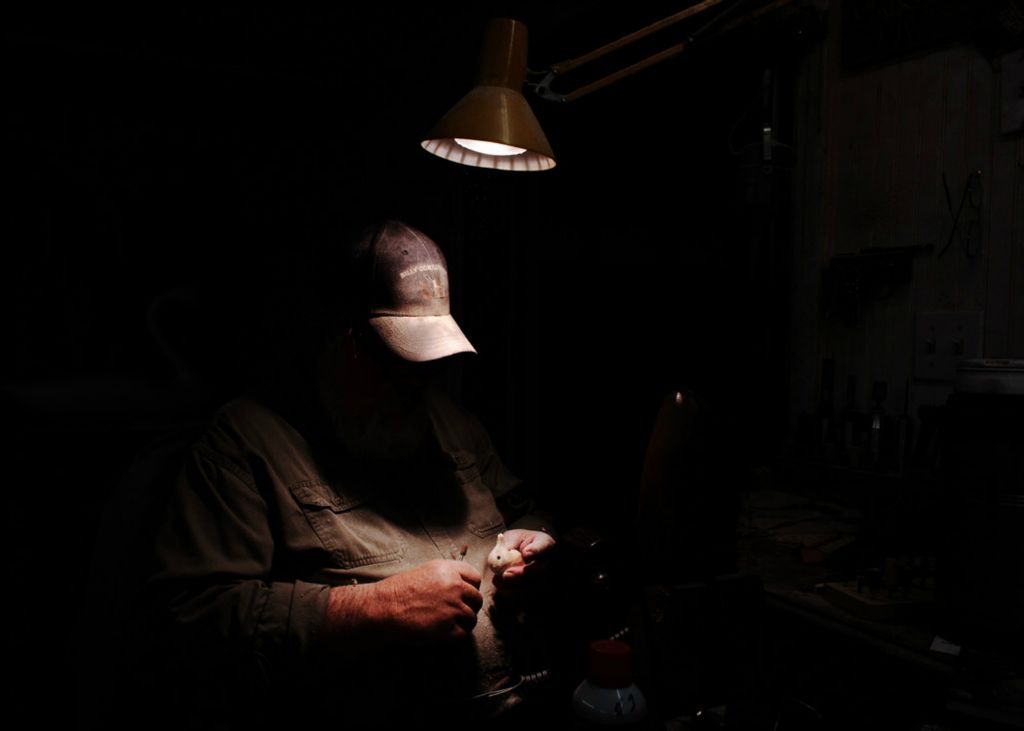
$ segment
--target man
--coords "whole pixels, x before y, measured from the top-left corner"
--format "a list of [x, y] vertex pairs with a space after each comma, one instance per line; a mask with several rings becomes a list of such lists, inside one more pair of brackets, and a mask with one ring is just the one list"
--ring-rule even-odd
[[[502, 691], [517, 680], [508, 658], [516, 621], [502, 622], [501, 595], [529, 582], [537, 559], [554, 545], [553, 537], [537, 527], [508, 529], [498, 504], [520, 486], [500, 461], [480, 424], [429, 386], [429, 364], [452, 355], [475, 351], [450, 314], [446, 262], [435, 242], [404, 223], [387, 221], [366, 233], [350, 250], [343, 307], [317, 361], [315, 396], [273, 404], [246, 398], [222, 407], [189, 452], [168, 499], [165, 521], [156, 539], [156, 565], [143, 593], [150, 615], [148, 665], [162, 668], [149, 690], [172, 700], [189, 724], [248, 727], [271, 718], [333, 720], [340, 727], [492, 718], [517, 702], [516, 694]], [[527, 562], [494, 576], [485, 562], [500, 532]]]

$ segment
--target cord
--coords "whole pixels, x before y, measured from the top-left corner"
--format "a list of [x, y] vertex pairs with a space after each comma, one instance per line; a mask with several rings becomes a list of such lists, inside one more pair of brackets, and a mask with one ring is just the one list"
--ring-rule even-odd
[[533, 685], [547, 679], [550, 675], [550, 671], [546, 669], [533, 673], [529, 673], [521, 674], [516, 682], [510, 686], [486, 692], [473, 696], [474, 700], [478, 699], [493, 698], [509, 693], [524, 685]]
[[[517, 680], [512, 685], [478, 694], [472, 697], [473, 700], [484, 699], [488, 699], [502, 696], [519, 688], [524, 685], [535, 685], [547, 679], [550, 675], [550, 670], [545, 669], [532, 673], [528, 673], [520, 674]], [[630, 633], [630, 629], [627, 625], [607, 638], [613, 640], [619, 640]]]

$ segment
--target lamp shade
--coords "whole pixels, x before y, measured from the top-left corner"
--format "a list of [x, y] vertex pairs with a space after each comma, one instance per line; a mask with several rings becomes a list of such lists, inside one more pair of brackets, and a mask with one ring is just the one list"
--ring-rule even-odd
[[487, 24], [476, 86], [451, 109], [433, 128], [421, 144], [425, 150], [445, 159], [470, 166], [517, 171], [539, 171], [555, 167], [554, 155], [541, 127], [521, 91], [526, 71], [527, 33], [525, 24], [509, 19], [496, 19]]

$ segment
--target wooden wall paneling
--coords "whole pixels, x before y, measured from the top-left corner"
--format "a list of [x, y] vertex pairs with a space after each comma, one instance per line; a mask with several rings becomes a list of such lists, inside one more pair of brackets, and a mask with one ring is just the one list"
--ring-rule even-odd
[[1010, 219], [1010, 250], [1007, 264], [1011, 274], [1008, 308], [1010, 313], [1008, 325], [1008, 355], [1017, 358], [1024, 358], [1024, 137], [1018, 135], [1012, 148], [1013, 154], [1012, 206], [1010, 211], [1004, 214]]
[[795, 142], [798, 162], [795, 169], [793, 214], [795, 223], [791, 265], [793, 274], [790, 315], [789, 390], [790, 397], [789, 424], [795, 425], [800, 415], [810, 413], [816, 404], [819, 385], [818, 364], [820, 360], [818, 331], [819, 317], [820, 257], [825, 248], [822, 232], [824, 209], [822, 191], [826, 173], [827, 155], [825, 140], [823, 97], [826, 90], [827, 57], [824, 44], [820, 44], [804, 58], [799, 69], [795, 99]]
[[914, 62], [920, 66], [921, 84], [917, 94], [922, 101], [921, 120], [918, 143], [921, 156], [917, 166], [919, 182], [915, 190], [915, 225], [919, 244], [930, 244], [935, 248], [930, 252], [915, 257], [909, 305], [911, 319], [916, 312], [934, 310], [937, 306], [934, 294], [934, 286], [941, 263], [937, 257], [948, 233], [950, 220], [942, 184], [945, 148], [944, 143], [947, 105], [945, 83], [947, 52], [931, 54]]
[[[965, 145], [968, 90], [970, 79], [967, 48], [959, 47], [946, 53], [944, 131], [942, 143], [943, 170], [948, 182], [954, 215], [957, 209], [968, 174], [968, 164]], [[959, 235], [955, 235], [951, 244], [946, 248], [952, 226], [952, 217], [948, 217], [939, 250], [941, 254], [935, 280], [931, 284], [936, 296], [935, 309], [961, 309], [961, 304], [958, 283], [958, 273], [962, 263]]]
[[955, 210], [960, 189], [956, 181], [961, 165], [957, 160], [958, 142], [962, 135], [962, 124], [951, 124], [951, 118], [962, 105], [955, 92], [959, 87], [959, 96], [963, 96], [964, 77], [958, 86], [950, 81], [951, 67], [956, 66], [955, 58], [957, 49], [931, 55], [926, 82], [928, 96], [936, 101], [934, 125], [934, 133], [930, 140], [935, 147], [924, 152], [932, 160], [934, 187], [922, 191], [924, 209], [936, 211], [936, 216], [925, 218], [924, 223], [929, 236], [934, 238], [935, 251], [916, 262], [913, 287], [913, 311], [917, 312], [938, 310], [950, 306], [948, 292], [952, 269], [950, 262], [952, 258], [951, 249], [941, 253], [947, 242], [952, 222], [942, 184], [944, 173], [948, 184], [951, 204]]
[[[968, 155], [965, 139], [968, 132], [966, 119], [970, 78], [970, 50], [963, 46], [932, 54], [927, 58], [931, 68], [926, 71], [928, 94], [938, 100], [937, 137], [934, 150], [927, 154], [932, 161], [934, 186], [931, 191], [924, 191], [923, 206], [926, 213], [921, 222], [928, 237], [934, 239], [935, 249], [932, 254], [921, 258], [915, 263], [912, 313], [962, 308], [958, 284], [958, 273], [963, 261], [959, 242], [956, 238], [943, 255], [939, 256], [948, 241], [955, 212], [967, 178]], [[945, 404], [953, 384], [914, 381], [911, 402], [914, 414], [921, 404]], [[943, 172], [946, 177], [954, 214], [950, 214], [942, 184]]]
[[943, 140], [946, 104], [944, 82], [946, 53], [930, 55], [919, 61], [922, 75], [921, 95], [923, 99], [921, 136], [920, 141], [921, 157], [920, 179], [917, 218], [919, 243], [933, 245], [936, 250], [931, 256], [935, 257], [939, 248], [944, 244], [950, 220], [942, 184], [942, 175], [945, 165], [943, 157]]
[[[903, 63], [871, 72], [874, 95], [868, 106], [875, 129], [874, 141], [864, 153], [871, 162], [863, 190], [863, 211], [868, 228], [865, 243], [866, 248], [892, 247], [903, 242], [898, 234], [905, 211], [913, 209], [914, 190], [908, 179], [912, 171], [915, 151], [912, 142], [918, 122], [913, 104], [911, 84], [921, 81], [915, 77], [912, 64]], [[909, 367], [910, 346], [909, 297], [907, 291], [892, 291], [873, 301], [865, 303], [865, 318], [863, 332], [857, 334], [862, 343], [856, 352], [852, 366], [864, 388], [862, 403], [866, 409], [872, 405], [871, 393], [875, 382], [884, 381], [889, 389], [886, 407], [892, 409], [897, 384], [904, 380]]]
[[896, 122], [895, 138], [897, 143], [893, 158], [893, 232], [892, 246], [921, 246], [918, 222], [924, 203], [923, 199], [927, 192], [923, 167], [926, 132], [930, 125], [928, 104], [929, 96], [926, 92], [925, 64], [918, 59], [899, 65], [897, 93], [892, 101], [899, 106]]
[[[1013, 223], [1015, 215], [1014, 207], [1015, 155], [1017, 141], [1001, 135], [999, 130], [1001, 107], [999, 95], [993, 93], [990, 105], [991, 113], [989, 129], [993, 141], [990, 150], [990, 174], [985, 182], [987, 212], [983, 219], [986, 229], [984, 259], [986, 266], [987, 298], [985, 312], [984, 355], [994, 358], [1008, 357], [1010, 353], [1009, 336], [1012, 270], [1011, 263]], [[1001, 83], [997, 83], [994, 88], [1000, 88]]]
[[[924, 130], [930, 126], [926, 115], [934, 112], [930, 107], [925, 64], [919, 58], [902, 63], [892, 69], [890, 90], [883, 101], [894, 109], [893, 133], [887, 153], [891, 156], [891, 174], [892, 184], [890, 230], [890, 246], [921, 245], [918, 222], [928, 193], [928, 186], [922, 186], [924, 149], [929, 142]], [[893, 293], [892, 299], [885, 302], [885, 324], [883, 352], [888, 356], [883, 376], [890, 387], [886, 407], [891, 411], [902, 409], [904, 384], [912, 369], [913, 339], [913, 279], [909, 288]]]
[[[868, 248], [891, 247], [895, 241], [897, 190], [897, 172], [905, 163], [906, 152], [898, 142], [901, 132], [901, 118], [904, 106], [898, 98], [901, 92], [900, 65], [875, 71], [875, 91], [873, 120], [876, 128], [875, 141], [870, 157], [872, 161], [870, 177], [874, 183], [868, 185], [867, 209], [871, 225]], [[870, 304], [871, 319], [865, 326], [866, 353], [863, 369], [868, 407], [872, 404], [871, 389], [876, 381], [892, 382], [891, 374], [895, 366], [892, 348], [896, 323], [892, 319], [894, 293], [888, 293]]]
[[[991, 99], [993, 92], [993, 74], [988, 62], [975, 48], [967, 48], [965, 62], [967, 74], [966, 99], [964, 114], [965, 132], [963, 140], [964, 148], [964, 169], [962, 173], [961, 190], [967, 181], [967, 176], [976, 171], [981, 172], [982, 207], [990, 186], [990, 165], [993, 140], [991, 125]], [[966, 200], [959, 225], [960, 234], [971, 237], [970, 251], [966, 251], [959, 240], [952, 245], [958, 247], [956, 276], [957, 308], [970, 310], [985, 309], [987, 302], [987, 282], [983, 256], [985, 251], [984, 240], [983, 209], [971, 208], [971, 200]], [[971, 220], [976, 220], [976, 225], [971, 229]]]
[[[920, 84], [915, 97], [921, 102], [920, 125], [914, 145], [918, 148], [920, 156], [913, 165], [917, 182], [914, 193], [916, 244], [934, 246], [933, 251], [918, 254], [914, 260], [911, 287], [907, 299], [907, 327], [912, 340], [914, 333], [916, 312], [936, 309], [933, 284], [940, 264], [937, 254], [944, 241], [944, 232], [948, 233], [949, 218], [942, 185], [946, 101], [945, 92], [946, 53], [935, 53], [910, 62], [920, 70]], [[917, 407], [923, 403], [941, 402], [946, 395], [932, 396], [922, 384], [913, 382], [910, 401], [911, 413], [916, 415]], [[914, 355], [912, 341], [909, 350], [909, 366], [912, 372]]]
[[[808, 395], [807, 375], [816, 388], [821, 356], [836, 359], [836, 402], [841, 404], [847, 373], [857, 376], [857, 406], [868, 408], [872, 381], [883, 377], [889, 384], [888, 408], [902, 410], [903, 382], [912, 371], [914, 314], [945, 309], [985, 310], [984, 355], [991, 357], [1024, 357], [1024, 134], [1002, 135], [999, 130], [999, 81], [988, 61], [974, 47], [960, 46], [861, 72], [843, 73], [838, 64], [840, 22], [833, 12], [828, 37], [815, 52], [821, 56], [805, 62], [802, 83], [799, 202], [796, 212], [801, 228], [795, 263], [798, 288], [806, 286], [817, 246], [818, 266], [827, 266], [834, 255], [853, 253], [872, 246], [933, 245], [933, 250], [916, 256], [911, 288], [876, 302], [865, 301], [860, 324], [852, 327], [838, 321], [818, 319], [817, 335], [795, 339], [793, 384], [803, 383], [802, 408], [812, 407], [817, 394]], [[971, 170], [981, 169], [983, 177], [981, 244], [973, 258], [965, 256], [958, 234], [940, 258], [953, 226], [941, 178], [945, 172], [954, 215]], [[921, 382], [914, 383], [911, 404], [944, 403], [952, 384]], [[796, 310], [791, 316], [795, 333], [801, 331], [812, 318]], [[824, 85], [815, 105], [813, 83]], [[961, 215], [961, 228], [971, 221], [967, 209]], [[795, 309], [810, 301], [804, 294], [793, 305]]]
[[823, 170], [821, 187], [819, 194], [822, 208], [819, 223], [821, 265], [825, 267], [838, 250], [837, 234], [839, 215], [839, 201], [835, 194], [841, 172], [842, 152], [842, 130], [846, 127], [842, 123], [840, 106], [837, 100], [841, 92], [841, 48], [838, 40], [841, 36], [841, 13], [834, 5], [828, 17], [828, 35], [820, 44], [822, 59], [822, 90], [819, 111], [823, 124], [822, 137]]
[[[834, 152], [837, 169], [835, 184], [825, 193], [836, 200], [836, 218], [833, 234], [836, 245], [834, 254], [853, 254], [871, 245], [875, 229], [872, 214], [872, 178], [875, 172], [878, 124], [873, 111], [878, 92], [877, 71], [840, 75], [836, 81], [837, 94], [829, 100], [835, 107], [839, 134]], [[876, 321], [874, 304], [862, 297], [856, 324], [839, 321], [830, 322], [827, 331], [828, 342], [836, 360], [836, 380], [844, 388], [848, 375], [854, 375], [857, 384], [856, 399], [859, 407], [866, 406], [866, 383], [869, 378], [872, 349], [871, 333]]]
[[[818, 226], [821, 243], [821, 271], [828, 267], [833, 257], [844, 252], [845, 242], [840, 241], [840, 222], [846, 215], [842, 200], [836, 193], [846, 172], [844, 165], [847, 147], [852, 144], [854, 126], [848, 118], [840, 101], [844, 92], [841, 65], [841, 13], [834, 6], [829, 14], [828, 36], [822, 42], [824, 88], [821, 103], [821, 110], [824, 126], [822, 140], [824, 168], [820, 194], [823, 210]], [[835, 337], [836, 323], [819, 317], [819, 357], [807, 366], [817, 371], [819, 358], [826, 355], [832, 357], [837, 365], [845, 363], [845, 353], [838, 349], [845, 342]], [[835, 374], [835, 383], [841, 383], [842, 374], [838, 368]]]
[[835, 235], [836, 245], [835, 254], [854, 253], [869, 244], [873, 229], [868, 213], [874, 150], [877, 133], [877, 127], [872, 110], [877, 97], [876, 74], [868, 73], [842, 77], [839, 81], [839, 93], [833, 101], [838, 107], [839, 138], [835, 152], [837, 169], [836, 186], [825, 193], [836, 197], [837, 214]]
[[874, 234], [870, 245], [874, 247], [892, 247], [896, 242], [897, 209], [900, 196], [898, 185], [899, 171], [907, 164], [910, 153], [905, 135], [904, 118], [909, 110], [903, 80], [903, 63], [878, 74], [876, 107], [877, 112], [874, 116], [878, 130], [876, 151], [874, 156], [875, 185], [871, 187], [874, 210]]
[[885, 158], [885, 146], [892, 127], [891, 109], [883, 109], [883, 102], [886, 77], [885, 69], [880, 69], [867, 75], [868, 86], [865, 107], [868, 119], [858, 156], [862, 175], [857, 182], [860, 201], [859, 217], [864, 227], [861, 233], [861, 240], [857, 242], [856, 250], [886, 246], [886, 222], [890, 187], [888, 162]]
[[[907, 156], [899, 172], [898, 189], [902, 195], [899, 199], [897, 246], [922, 246], [927, 244], [925, 228], [922, 222], [935, 197], [934, 193], [938, 187], [936, 177], [930, 166], [933, 158], [931, 151], [937, 148], [937, 123], [939, 102], [928, 86], [935, 62], [929, 57], [907, 61], [901, 69], [904, 126], [900, 134]], [[892, 315], [899, 324], [899, 331], [896, 335], [902, 362], [897, 381], [891, 384], [890, 401], [893, 411], [902, 412], [906, 387], [913, 368], [914, 309], [915, 299], [914, 295], [915, 279], [912, 275], [909, 291], [903, 292], [900, 301], [902, 307]], [[926, 254], [918, 254], [913, 263], [914, 268]]]

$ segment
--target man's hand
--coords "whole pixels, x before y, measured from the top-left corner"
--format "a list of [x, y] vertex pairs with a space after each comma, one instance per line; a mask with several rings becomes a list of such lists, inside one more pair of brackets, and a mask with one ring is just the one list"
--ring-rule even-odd
[[439, 640], [463, 637], [471, 633], [484, 599], [479, 590], [481, 576], [475, 568], [465, 562], [437, 559], [383, 580], [374, 585], [377, 590], [383, 625], [393, 630], [398, 636], [416, 640]]
[[477, 570], [465, 562], [437, 559], [372, 584], [331, 588], [325, 620], [327, 631], [339, 640], [358, 638], [357, 642], [420, 641], [439, 641], [464, 637], [471, 633], [483, 602], [479, 589], [481, 577]]
[[523, 557], [524, 563], [511, 566], [504, 569], [501, 574], [494, 577], [494, 585], [499, 591], [504, 592], [518, 588], [522, 582], [539, 568], [535, 560], [555, 545], [555, 539], [546, 532], [522, 529], [505, 530], [504, 536], [505, 546], [519, 551]]

